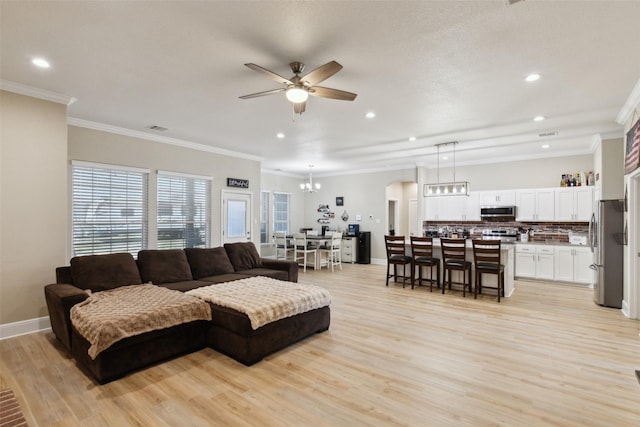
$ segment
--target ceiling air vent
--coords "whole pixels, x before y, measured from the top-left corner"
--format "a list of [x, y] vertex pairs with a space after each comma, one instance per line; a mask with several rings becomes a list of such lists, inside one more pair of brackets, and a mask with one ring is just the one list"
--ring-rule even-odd
[[539, 137], [547, 137], [556, 136], [558, 133], [554, 131], [555, 132], [551, 132], [541, 133], [540, 132]]
[[156, 131], [165, 132], [163, 131], [169, 130], [166, 128], [161, 126], [155, 125], [152, 125], [148, 126], [148, 129]]

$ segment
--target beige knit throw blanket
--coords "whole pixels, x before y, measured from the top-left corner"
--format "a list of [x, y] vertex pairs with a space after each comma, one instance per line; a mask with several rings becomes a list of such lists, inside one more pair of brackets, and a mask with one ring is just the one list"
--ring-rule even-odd
[[318, 286], [278, 280], [262, 276], [249, 278], [207, 286], [191, 290], [186, 293], [217, 305], [233, 309], [247, 315], [254, 330], [264, 325], [277, 320], [330, 305], [331, 301], [331, 296], [327, 290]]
[[74, 327], [91, 345], [88, 351], [89, 356], [93, 359], [101, 352], [122, 339], [155, 330], [163, 329], [197, 320], [211, 320], [210, 305], [199, 299], [181, 292], [149, 284], [118, 287], [114, 289], [91, 294], [88, 299], [72, 307], [71, 312], [71, 321]]

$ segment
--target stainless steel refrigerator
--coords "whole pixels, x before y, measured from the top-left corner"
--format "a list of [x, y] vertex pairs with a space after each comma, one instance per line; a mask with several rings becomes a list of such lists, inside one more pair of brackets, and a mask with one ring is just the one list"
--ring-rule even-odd
[[601, 200], [596, 202], [596, 208], [589, 225], [589, 239], [591, 250], [594, 255], [593, 264], [589, 267], [596, 271], [596, 278], [594, 288], [594, 300], [597, 304], [608, 307], [621, 308], [623, 296], [623, 262], [624, 200]]

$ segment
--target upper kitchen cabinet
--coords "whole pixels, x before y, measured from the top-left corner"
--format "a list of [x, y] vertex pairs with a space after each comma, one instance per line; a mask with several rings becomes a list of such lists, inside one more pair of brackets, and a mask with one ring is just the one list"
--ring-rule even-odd
[[447, 208], [447, 220], [480, 221], [479, 195], [476, 191], [476, 193], [472, 193], [468, 196], [458, 196], [448, 197]]
[[516, 204], [517, 208], [516, 215], [516, 220], [521, 221], [555, 221], [555, 189], [551, 188], [539, 189], [516, 190]]
[[480, 191], [480, 206], [512, 206], [516, 205], [516, 194], [515, 190], [503, 190], [499, 191]]
[[555, 194], [555, 221], [589, 221], [593, 212], [593, 187], [572, 187], [556, 189]]
[[433, 221], [480, 221], [479, 193], [472, 193], [468, 196], [453, 196], [431, 197], [426, 199], [425, 219]]

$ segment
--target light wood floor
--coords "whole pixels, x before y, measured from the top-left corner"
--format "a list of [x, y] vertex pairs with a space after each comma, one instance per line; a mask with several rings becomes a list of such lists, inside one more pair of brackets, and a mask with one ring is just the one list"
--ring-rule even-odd
[[333, 293], [331, 330], [314, 336], [273, 355], [251, 367], [244, 366], [208, 348], [141, 371], [100, 387], [83, 375], [48, 332], [0, 341], [0, 386], [13, 388], [30, 426], [356, 426], [485, 426], [640, 426], [640, 387], [633, 371], [640, 368], [640, 322], [626, 319], [619, 310], [601, 308], [593, 304], [589, 288], [517, 281], [515, 295], [498, 304], [494, 297], [462, 298], [461, 293], [429, 293], [428, 288], [404, 289], [399, 285], [384, 286], [385, 266], [344, 265], [343, 271], [300, 272], [300, 282], [324, 285]]

